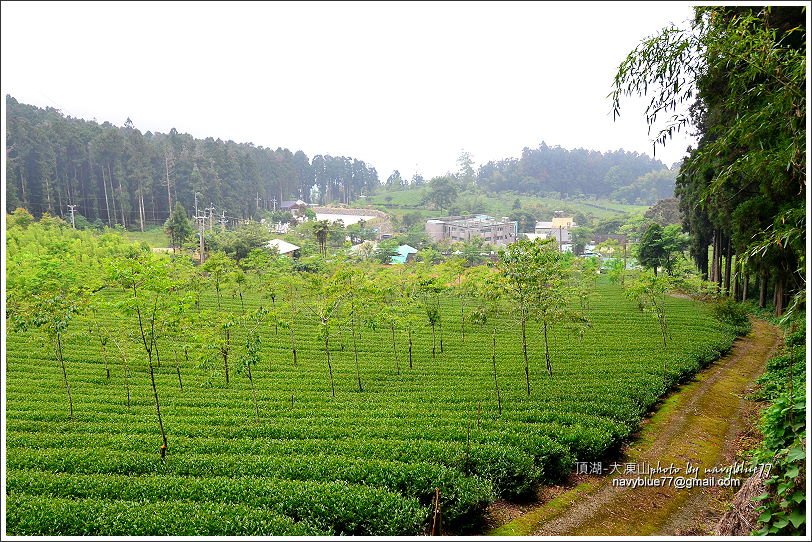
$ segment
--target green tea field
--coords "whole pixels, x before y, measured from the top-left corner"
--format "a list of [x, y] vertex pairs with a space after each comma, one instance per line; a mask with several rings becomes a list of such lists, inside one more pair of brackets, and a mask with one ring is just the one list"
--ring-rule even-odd
[[[102, 347], [87, 315], [76, 317], [63, 337], [64, 361], [72, 395], [73, 417], [69, 418], [63, 374], [47, 335], [35, 329], [8, 334], [6, 378], [6, 474], [7, 533], [16, 535], [419, 535], [431, 530], [438, 490], [443, 533], [476, 532], [487, 504], [497, 499], [522, 500], [540, 484], [556, 482], [573, 470], [575, 462], [612, 457], [666, 390], [718, 357], [733, 343], [734, 332], [713, 318], [706, 306], [686, 299], [668, 298], [670, 342], [664, 350], [657, 321], [601, 276], [587, 313], [592, 325], [582, 335], [554, 325], [550, 336], [553, 376], [547, 374], [539, 325], [530, 325], [528, 343], [531, 395], [527, 392], [518, 324], [507, 315], [489, 319], [484, 325], [467, 324], [462, 337], [459, 298], [442, 297], [442, 339], [433, 358], [431, 329], [426, 323], [414, 326], [411, 364], [406, 331], [396, 329], [394, 352], [390, 327], [361, 327], [357, 335], [358, 369], [346, 328], [331, 337], [331, 367], [327, 363], [315, 316], [304, 309], [289, 329], [266, 322], [260, 330], [261, 347], [251, 380], [235, 368], [245, 338], [235, 331], [230, 381], [199, 362], [198, 352], [209, 347], [182, 331], [168, 329], [159, 334], [155, 379], [168, 446], [165, 461], [159, 455], [161, 440], [146, 355], [137, 342], [135, 318], [111, 308], [97, 316], [122, 339]], [[257, 292], [245, 291], [243, 302], [246, 312], [271, 302]], [[222, 310], [243, 311], [239, 297], [225, 295]], [[214, 290], [207, 287], [201, 298], [202, 308], [216, 309]], [[103, 293], [112, 302], [123, 296], [119, 290]], [[290, 330], [295, 330], [296, 360], [292, 355]]]

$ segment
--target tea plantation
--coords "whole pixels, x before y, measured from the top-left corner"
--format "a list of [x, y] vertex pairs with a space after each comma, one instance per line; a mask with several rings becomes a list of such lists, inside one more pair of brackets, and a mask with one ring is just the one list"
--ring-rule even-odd
[[[248, 376], [233, 370], [229, 383], [198, 362], [199, 338], [166, 329], [159, 338], [161, 364], [155, 366], [155, 380], [168, 447], [164, 461], [158, 452], [161, 442], [146, 355], [136, 340], [134, 319], [114, 309], [96, 315], [124, 339], [102, 351], [88, 315], [77, 316], [63, 337], [64, 361], [72, 395], [73, 417], [69, 417], [62, 371], [45, 333], [32, 329], [7, 335], [6, 398], [6, 475], [7, 534], [20, 535], [417, 535], [431, 528], [437, 488], [444, 533], [476, 532], [486, 505], [497, 499], [520, 500], [531, 495], [538, 485], [557, 481], [573, 470], [574, 463], [612, 457], [661, 395], [730, 348], [735, 335], [698, 302], [667, 298], [670, 341], [664, 350], [657, 321], [601, 276], [587, 313], [592, 326], [582, 335], [554, 325], [550, 337], [554, 374], [547, 375], [540, 326], [530, 325], [528, 341], [532, 394], [527, 396], [521, 342], [516, 322], [503, 315], [482, 326], [467, 325], [462, 340], [459, 298], [442, 297], [443, 349], [432, 356], [432, 332], [427, 324], [414, 327], [412, 366], [408, 361], [406, 332], [397, 329], [395, 353], [389, 327], [358, 329], [358, 374], [347, 329], [331, 337], [334, 397], [316, 318], [305, 310], [295, 322], [297, 361], [291, 355], [289, 330], [267, 323], [261, 329], [260, 362], [252, 368], [253, 393]], [[243, 300], [226, 294], [222, 310], [250, 311], [270, 302], [258, 293], [245, 292]], [[211, 309], [217, 304], [212, 290], [206, 289], [200, 304]], [[235, 353], [245, 340], [235, 331]], [[493, 336], [496, 340], [496, 376], [493, 370]], [[124, 293], [105, 292], [112, 302]]]

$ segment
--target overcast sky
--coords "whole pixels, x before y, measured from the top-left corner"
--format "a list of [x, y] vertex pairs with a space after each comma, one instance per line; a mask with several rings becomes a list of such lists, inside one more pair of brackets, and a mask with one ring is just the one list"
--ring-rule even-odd
[[[455, 170], [460, 151], [467, 150], [477, 164], [521, 154], [522, 147], [537, 147], [540, 143], [605, 151], [618, 149], [653, 154], [643, 115], [643, 101], [627, 101], [621, 119], [613, 123], [608, 95], [617, 65], [639, 41], [670, 22], [681, 24], [692, 16], [691, 4], [683, 2], [537, 2], [361, 3], [75, 2], [3, 2], [2, 7], [2, 90], [23, 103], [60, 108], [64, 114], [122, 125], [128, 116], [142, 132], [178, 130], [200, 138], [211, 137], [320, 154], [352, 156], [375, 166], [383, 180], [396, 168], [408, 179], [417, 171], [428, 178]], [[682, 136], [657, 149], [657, 157], [668, 166], [681, 158], [692, 139]]]

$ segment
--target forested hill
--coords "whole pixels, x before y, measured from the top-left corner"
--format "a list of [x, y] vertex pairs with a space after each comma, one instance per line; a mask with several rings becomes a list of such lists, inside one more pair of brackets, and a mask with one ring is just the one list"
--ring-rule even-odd
[[660, 199], [673, 197], [677, 169], [668, 169], [663, 163], [644, 154], [620, 150], [604, 153], [579, 148], [571, 150], [556, 146], [551, 147], [543, 143], [536, 149], [524, 148], [520, 159], [513, 158], [485, 164], [479, 168], [478, 182], [485, 191], [500, 191], [509, 190], [520, 193], [538, 195], [555, 195], [565, 197], [583, 194], [612, 199], [621, 203], [638, 204], [652, 204]]
[[129, 121], [122, 127], [64, 116], [59, 110], [22, 104], [7, 95], [7, 159], [6, 174], [7, 212], [21, 205], [37, 216], [46, 211], [65, 216], [69, 204], [78, 205], [76, 211], [90, 220], [110, 225], [121, 224], [130, 228], [164, 222], [177, 201], [193, 213], [196, 191], [201, 209], [213, 202], [216, 214], [234, 218], [254, 217], [259, 209], [272, 209], [275, 201], [301, 198], [309, 202], [312, 187], [315, 183], [328, 201], [352, 201], [362, 192], [369, 193], [380, 183], [375, 168], [353, 158], [316, 155], [310, 160], [304, 152], [281, 148], [273, 149], [211, 138], [199, 139], [173, 130], [168, 134], [140, 132]]

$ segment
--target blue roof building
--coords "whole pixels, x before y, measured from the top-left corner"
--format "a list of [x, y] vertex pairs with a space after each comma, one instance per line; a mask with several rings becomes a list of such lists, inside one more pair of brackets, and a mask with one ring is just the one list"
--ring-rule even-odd
[[413, 260], [415, 255], [418, 251], [414, 248], [408, 245], [401, 245], [397, 248], [398, 256], [392, 256], [390, 263], [393, 264], [404, 264]]

